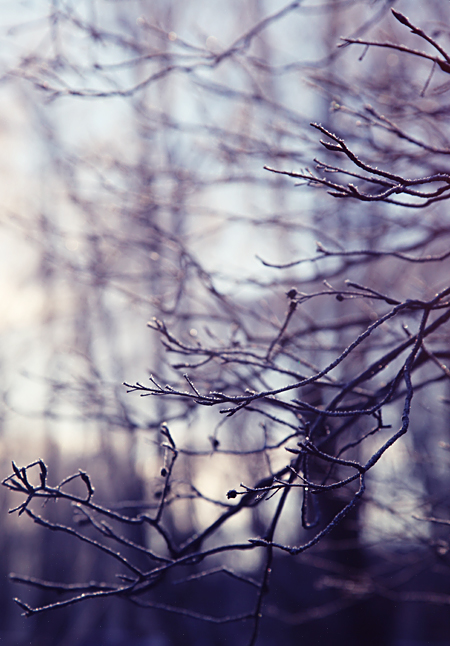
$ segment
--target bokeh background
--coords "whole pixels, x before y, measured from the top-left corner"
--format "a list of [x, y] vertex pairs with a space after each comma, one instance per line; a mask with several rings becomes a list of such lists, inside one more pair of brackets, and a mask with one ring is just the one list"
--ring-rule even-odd
[[[237, 339], [242, 320], [264, 339], [275, 333], [286, 309], [286, 291], [293, 285], [309, 291], [326, 280], [354, 279], [400, 298], [424, 298], [444, 287], [449, 276], [445, 264], [407, 267], [395, 261], [354, 265], [335, 258], [278, 269], [269, 266], [316, 256], [316, 241], [333, 250], [396, 249], [437, 254], [448, 248], [449, 230], [445, 201], [426, 212], [341, 200], [265, 170], [264, 166], [296, 171], [314, 166], [319, 136], [308, 124], [313, 120], [340, 131], [382, 163], [388, 161], [411, 172], [438, 163], [434, 159], [397, 153], [403, 145], [389, 129], [375, 128], [361, 116], [367, 103], [402, 118], [411, 132], [446, 146], [445, 110], [448, 90], [440, 80], [421, 96], [430, 68], [395, 51], [336, 48], [341, 35], [415, 43], [410, 34], [391, 18], [393, 5], [448, 42], [448, 3], [374, 0], [287, 2], [275, 0], [14, 0], [0, 3], [0, 295], [1, 464], [3, 477], [10, 475], [12, 458], [21, 466], [42, 457], [55, 483], [80, 468], [90, 473], [99, 499], [109, 505], [153, 501], [163, 459], [158, 428], [166, 420], [179, 443], [203, 454], [183, 463], [183, 478], [218, 500], [244, 480], [256, 482], [264, 460], [212, 455], [210, 438], [229, 434], [231, 445], [245, 451], [261, 431], [237, 416], [225, 422], [218, 411], [195, 411], [167, 398], [140, 398], [122, 383], [147, 382], [151, 372], [163, 383], [181, 379], [157, 334], [146, 325], [155, 317], [168, 323], [189, 344], [203, 337]], [[337, 538], [334, 549], [328, 543], [294, 559], [280, 555], [260, 644], [390, 644], [400, 646], [449, 644], [449, 586], [446, 530], [413, 518], [448, 513], [448, 378], [437, 382], [417, 395], [412, 434], [385, 456], [372, 475], [366, 505]], [[143, 610], [117, 600], [83, 604], [26, 619], [11, 599], [18, 595], [37, 605], [47, 602], [47, 592], [8, 581], [9, 572], [67, 582], [110, 578], [108, 560], [69, 539], [34, 526], [29, 520], [6, 514], [17, 498], [1, 491], [0, 638], [3, 644], [147, 645], [236, 643], [247, 634], [240, 625], [216, 626], [154, 610]], [[213, 614], [217, 608], [245, 605], [247, 591], [210, 576], [194, 589], [199, 604]], [[334, 344], [350, 342], [349, 331], [319, 333], [301, 351], [312, 367], [333, 356]], [[211, 518], [209, 508], [193, 506], [172, 514], [173, 531], [186, 536]], [[338, 303], [313, 303], [304, 316], [308, 324], [339, 318]], [[233, 567], [256, 573], [260, 564], [254, 555], [237, 556]], [[257, 519], [243, 518], [229, 530], [246, 539], [249, 523], [257, 533]], [[289, 543], [299, 523], [296, 507], [282, 537]], [[183, 605], [191, 593], [180, 584], [171, 605]], [[48, 513], [59, 522], [71, 512], [56, 505]], [[369, 320], [373, 313], [363, 304], [350, 313]], [[387, 409], [385, 422], [397, 424], [396, 405]], [[415, 123], [417, 101], [428, 119]], [[359, 587], [347, 577], [358, 568]]]

